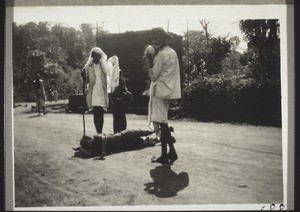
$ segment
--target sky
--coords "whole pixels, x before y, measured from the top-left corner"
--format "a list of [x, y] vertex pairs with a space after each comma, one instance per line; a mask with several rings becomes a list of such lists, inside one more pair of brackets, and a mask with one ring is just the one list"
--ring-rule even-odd
[[116, 5], [112, 6], [67, 6], [27, 7], [14, 7], [13, 21], [20, 25], [31, 21], [35, 22], [44, 21], [55, 23], [60, 23], [63, 25], [73, 27], [80, 30], [80, 23], [86, 23], [102, 25], [104, 29], [112, 33], [131, 31], [147, 30], [156, 27], [162, 27], [166, 30], [181, 35], [188, 30], [203, 30], [198, 20], [205, 20], [209, 21], [209, 31], [216, 36], [238, 36], [241, 42], [237, 49], [241, 52], [245, 50], [247, 45], [243, 39], [243, 35], [239, 28], [238, 24], [239, 20], [247, 18], [265, 18], [272, 17], [272, 8], [262, 5], [254, 8], [247, 6], [237, 6], [239, 5], [227, 6], [195, 5], [158, 5], [160, 6], [150, 5], [145, 6], [137, 5]]

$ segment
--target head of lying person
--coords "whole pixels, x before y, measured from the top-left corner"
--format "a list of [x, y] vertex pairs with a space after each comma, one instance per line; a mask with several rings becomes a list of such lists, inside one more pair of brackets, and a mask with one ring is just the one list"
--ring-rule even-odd
[[94, 139], [90, 138], [91, 137], [86, 137], [81, 140], [80, 142], [80, 146], [86, 149], [101, 148], [102, 144], [102, 142], [104, 139], [104, 137], [100, 136], [94, 136]]

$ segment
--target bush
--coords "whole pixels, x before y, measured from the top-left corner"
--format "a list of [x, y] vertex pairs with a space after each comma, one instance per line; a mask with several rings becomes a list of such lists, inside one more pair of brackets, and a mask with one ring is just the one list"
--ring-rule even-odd
[[193, 81], [191, 85], [184, 88], [181, 109], [182, 117], [193, 117], [199, 120], [206, 121], [245, 122], [255, 124], [274, 125], [279, 126], [281, 123], [280, 90], [280, 84], [277, 82], [270, 82], [258, 83], [252, 78], [248, 78], [244, 75], [234, 76], [227, 76], [220, 74], [216, 75], [204, 76]]

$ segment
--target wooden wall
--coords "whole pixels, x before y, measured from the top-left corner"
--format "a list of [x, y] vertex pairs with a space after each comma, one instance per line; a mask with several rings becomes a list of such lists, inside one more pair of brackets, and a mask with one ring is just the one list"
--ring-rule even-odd
[[[141, 60], [145, 46], [152, 43], [151, 30], [145, 30], [143, 31], [132, 31], [123, 33], [109, 34], [104, 34], [100, 35], [96, 38], [97, 46], [99, 47], [107, 54], [108, 58], [114, 55], [118, 56], [119, 60], [120, 69], [122, 70], [127, 81], [127, 86], [129, 91], [133, 93], [134, 99], [134, 107], [146, 107], [148, 103], [148, 97], [142, 96], [142, 94], [146, 87], [146, 83], [145, 80], [149, 78], [143, 73], [141, 66]], [[173, 36], [170, 42], [170, 47], [175, 50], [178, 56], [179, 61], [181, 68], [181, 80], [183, 80], [182, 59], [183, 50], [182, 47], [182, 36], [180, 36], [170, 33]]]

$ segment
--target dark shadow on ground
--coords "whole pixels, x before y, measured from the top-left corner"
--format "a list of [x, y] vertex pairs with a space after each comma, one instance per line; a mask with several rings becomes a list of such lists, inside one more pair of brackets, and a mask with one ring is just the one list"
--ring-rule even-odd
[[35, 118], [44, 116], [45, 115], [40, 115], [36, 114], [28, 117], [29, 118]]
[[85, 155], [80, 151], [75, 151], [73, 156], [71, 157], [74, 158], [89, 159], [94, 158], [91, 156], [89, 157]]
[[[38, 113], [37, 108], [32, 105], [33, 104], [28, 104], [22, 105], [24, 104], [20, 104], [13, 106], [13, 110], [14, 116], [22, 115], [23, 114], [27, 114]], [[46, 105], [46, 112], [49, 113], [69, 114], [74, 114], [72, 113], [68, 113], [65, 108], [65, 106], [58, 106]]]
[[23, 105], [24, 104], [16, 104], [12, 106], [14, 107], [12, 108], [23, 107], [27, 107], [27, 104]]
[[143, 184], [147, 187], [143, 190], [146, 191], [150, 194], [160, 198], [168, 198], [176, 196], [178, 192], [182, 190], [189, 185], [189, 177], [187, 172], [182, 172], [178, 174], [171, 170], [171, 166], [169, 165], [163, 165], [161, 166], [155, 167], [154, 169], [150, 170], [150, 175], [153, 179], [153, 182]]

